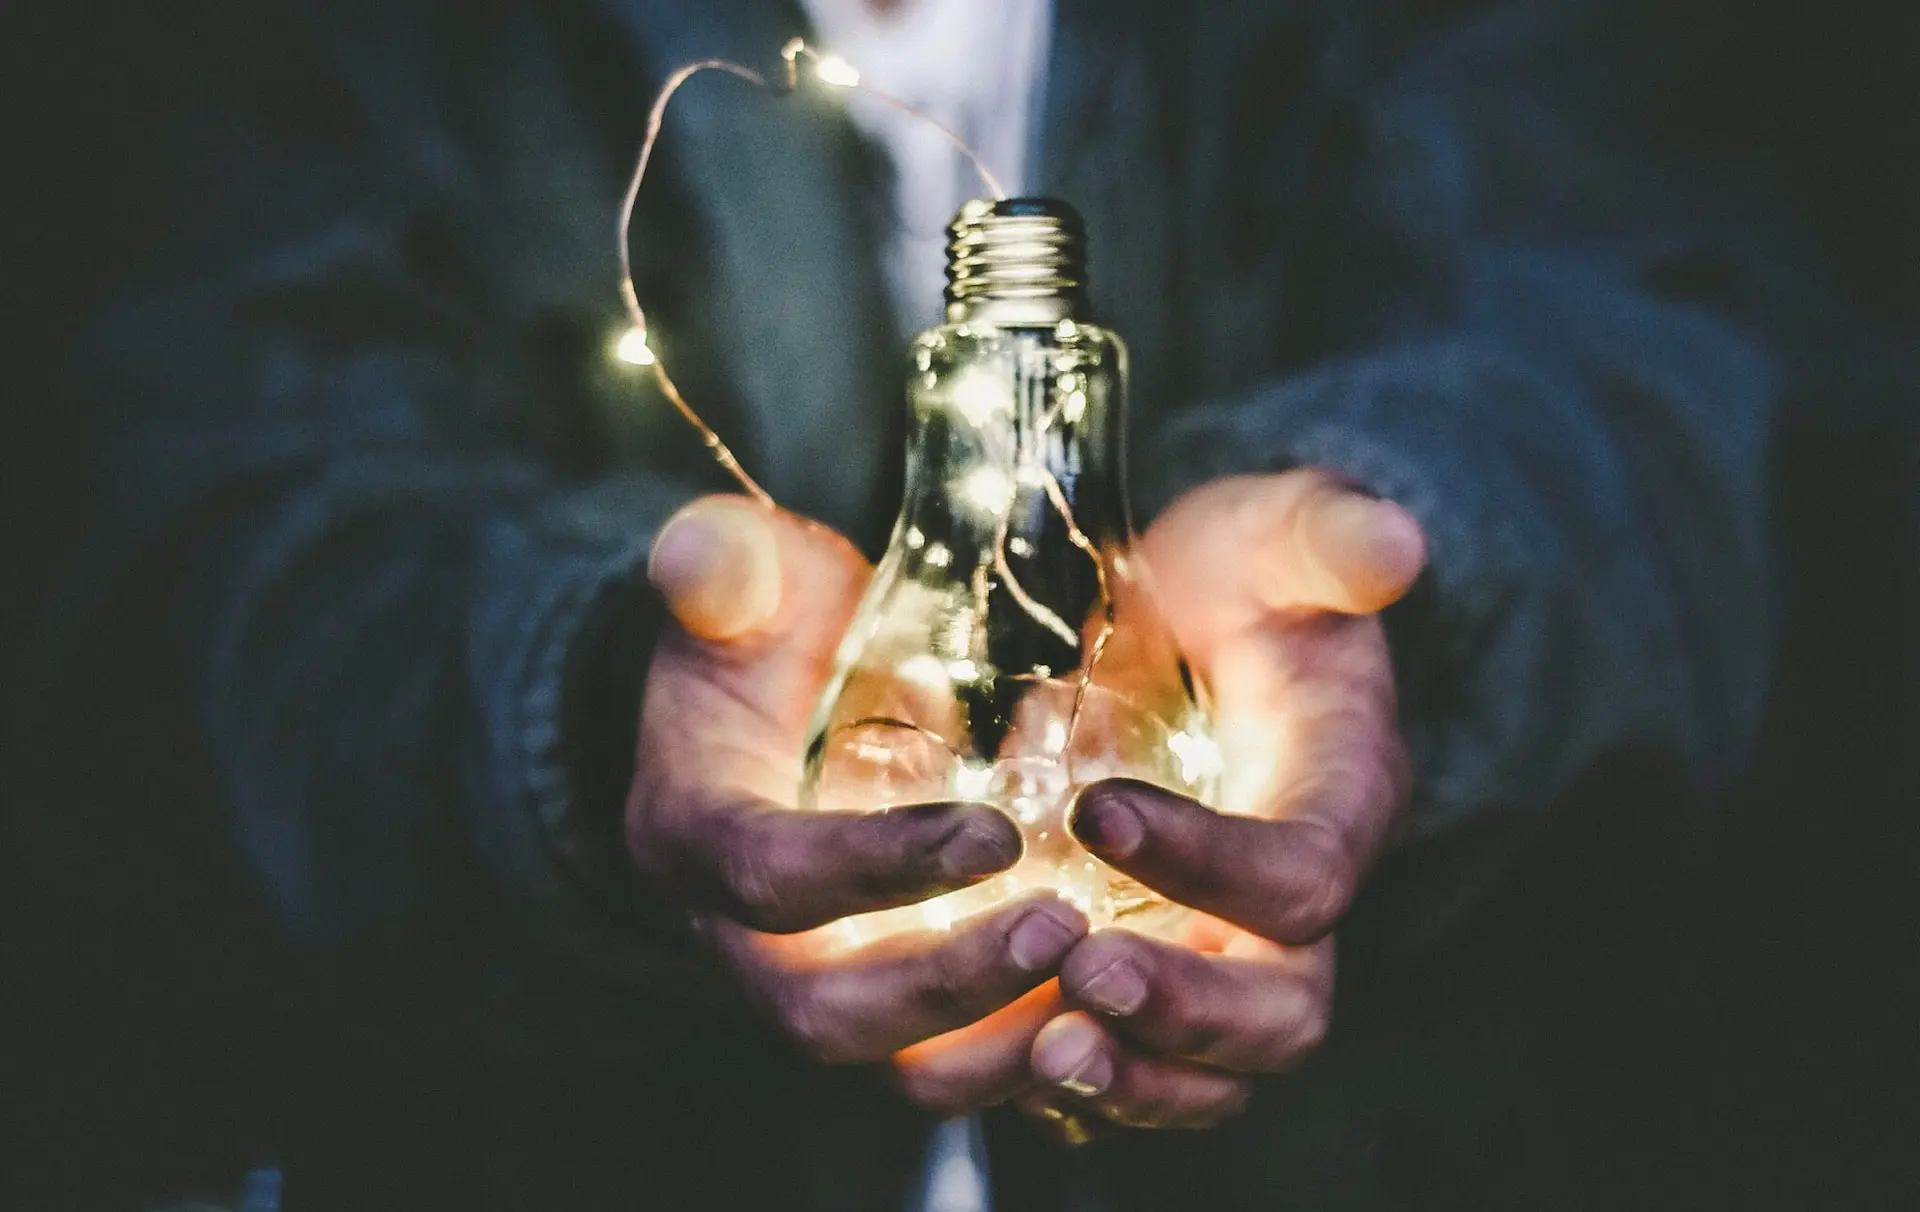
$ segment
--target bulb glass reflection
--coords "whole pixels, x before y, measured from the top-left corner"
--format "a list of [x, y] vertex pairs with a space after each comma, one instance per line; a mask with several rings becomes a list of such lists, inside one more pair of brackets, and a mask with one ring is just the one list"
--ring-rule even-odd
[[844, 943], [858, 943], [903, 929], [942, 929], [1032, 888], [1055, 888], [1099, 925], [1120, 922], [1156, 933], [1173, 927], [1185, 914], [1082, 849], [1065, 827], [1075, 794], [1091, 782], [1116, 776], [1141, 779], [1210, 802], [1222, 767], [1206, 711], [1130, 548], [1123, 461], [1125, 348], [1099, 327], [1068, 321], [1039, 328], [958, 322], [928, 331], [915, 342], [908, 397], [911, 416], [906, 498], [894, 535], [837, 655], [833, 676], [813, 719], [801, 797], [804, 809], [853, 812], [949, 798], [989, 802], [1019, 823], [1026, 849], [1016, 868], [981, 885], [912, 906], [848, 919], [832, 928]]

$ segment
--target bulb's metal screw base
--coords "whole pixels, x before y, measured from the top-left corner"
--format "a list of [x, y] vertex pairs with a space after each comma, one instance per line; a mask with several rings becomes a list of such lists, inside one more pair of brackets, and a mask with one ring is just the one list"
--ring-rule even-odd
[[998, 201], [978, 200], [965, 203], [949, 228], [947, 318], [950, 323], [980, 322], [1005, 327], [1047, 327], [1079, 316], [1085, 305], [1085, 230], [1078, 212], [1062, 201], [1040, 198], [1017, 198]]

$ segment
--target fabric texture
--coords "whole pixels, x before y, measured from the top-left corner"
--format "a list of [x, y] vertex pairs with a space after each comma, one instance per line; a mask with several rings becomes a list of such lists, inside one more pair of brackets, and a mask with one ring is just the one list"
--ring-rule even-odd
[[[178, 171], [151, 217], [155, 250], [86, 343], [81, 367], [100, 411], [99, 514], [71, 600], [67, 643], [84, 650], [101, 618], [134, 617], [233, 845], [205, 861], [237, 865], [278, 936], [315, 964], [374, 946], [385, 978], [350, 990], [365, 1030], [548, 1065], [644, 1064], [744, 1030], [723, 988], [623, 868], [617, 821], [656, 604], [640, 576], [651, 533], [683, 501], [726, 485], [653, 389], [607, 357], [621, 326], [610, 222], [653, 90], [677, 64], [716, 54], [767, 68], [803, 15], [772, 0], [569, 0], [565, 3], [336, 2], [261, 6], [246, 53], [170, 134]], [[1229, 4], [1188, 11], [1139, 0], [1059, 0], [1032, 188], [1072, 200], [1088, 218], [1095, 311], [1134, 352], [1133, 472], [1144, 514], [1213, 475], [1319, 463], [1408, 506], [1432, 537], [1432, 573], [1390, 622], [1418, 779], [1411, 837], [1362, 907], [1357, 962], [1443, 937], [1498, 891], [1574, 784], [1620, 753], [1656, 754], [1702, 790], [1726, 780], [1751, 747], [1771, 654], [1772, 588], [1760, 483], [1782, 372], [1769, 354], [1760, 300], [1788, 264], [1741, 168], [1669, 158], [1652, 133], [1659, 55], [1602, 4]], [[775, 101], [716, 77], [681, 95], [635, 222], [636, 277], [675, 377], [776, 498], [875, 547], [897, 497], [899, 339], [881, 262], [883, 166], [832, 95]]]

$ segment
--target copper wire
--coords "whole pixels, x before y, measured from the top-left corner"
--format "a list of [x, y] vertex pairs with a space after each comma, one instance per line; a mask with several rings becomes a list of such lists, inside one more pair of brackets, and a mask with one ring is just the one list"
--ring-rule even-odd
[[[634, 283], [631, 254], [631, 228], [638, 195], [662, 132], [666, 111], [675, 94], [694, 76], [705, 71], [721, 71], [780, 96], [790, 95], [800, 87], [798, 60], [804, 56], [819, 67], [823, 58], [801, 38], [794, 38], [780, 52], [786, 67], [785, 88], [776, 90], [762, 73], [734, 62], [715, 58], [702, 59], [677, 69], [664, 84], [650, 110], [643, 141], [634, 170], [619, 209], [617, 239], [621, 297], [631, 323], [644, 339], [648, 333], [648, 323]], [[649, 347], [651, 372], [661, 392], [698, 434], [719, 465], [762, 505], [772, 509], [776, 503], [741, 464], [728, 445], [685, 399], [667, 370], [659, 351]], [[853, 80], [830, 85], [866, 94], [936, 128], [968, 161], [997, 200], [1006, 198], [1000, 183], [969, 145], [952, 129], [927, 112], [891, 94]]]

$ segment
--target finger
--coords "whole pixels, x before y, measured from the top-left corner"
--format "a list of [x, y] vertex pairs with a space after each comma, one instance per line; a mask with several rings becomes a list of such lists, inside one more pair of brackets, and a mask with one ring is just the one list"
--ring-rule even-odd
[[[1323, 470], [1303, 469], [1275, 475], [1227, 477], [1190, 492], [1170, 507], [1147, 534], [1147, 554], [1158, 581], [1175, 599], [1175, 611], [1212, 621], [1193, 625], [1230, 631], [1244, 625], [1249, 612], [1316, 609], [1355, 614], [1372, 613], [1398, 599], [1414, 583], [1426, 561], [1426, 540], [1417, 522], [1401, 507], [1357, 492]], [[1206, 596], [1182, 604], [1205, 586]]]
[[762, 627], [774, 617], [781, 600], [781, 564], [772, 511], [739, 497], [712, 496], [698, 499], [675, 514], [658, 533], [649, 556], [648, 576], [679, 623], [692, 635], [707, 640], [727, 640]]
[[1004, 813], [983, 804], [948, 802], [918, 804], [871, 812], [801, 812], [745, 796], [707, 802], [692, 797], [664, 802], [652, 812], [628, 814], [629, 851], [649, 879], [687, 907], [719, 913], [758, 930], [782, 934], [803, 931], [852, 915], [916, 902], [978, 882], [1015, 864], [1024, 846], [1018, 828]]
[[906, 1099], [944, 1119], [965, 1115], [1006, 1102], [1035, 1087], [1029, 1060], [1033, 1040], [1045, 1025], [1065, 1010], [1057, 981], [1050, 980], [1001, 1009], [976, 1022], [896, 1052], [889, 1065], [894, 1086]]
[[1248, 1079], [1194, 1065], [1141, 1054], [1129, 1048], [1087, 1014], [1075, 1012], [1059, 1017], [1042, 1029], [1033, 1045], [1032, 1062], [1035, 1075], [1098, 1111], [1102, 1116], [1126, 1126], [1156, 1128], [1202, 1128], [1212, 1126], [1244, 1109], [1252, 1087]]
[[[881, 814], [799, 814], [786, 809], [798, 782], [808, 720], [868, 570], [847, 541], [824, 528], [737, 498], [715, 497], [696, 502], [671, 521], [655, 548], [652, 575], [683, 624], [664, 628], [649, 670], [634, 777], [625, 817], [629, 850], [640, 869], [658, 885], [694, 908], [725, 913], [769, 931], [799, 931], [851, 914], [902, 904], [969, 884], [1010, 865], [1021, 853], [1017, 832], [1003, 816], [978, 805], [913, 806]], [[776, 564], [774, 606], [729, 578], [739, 564], [762, 566], [749, 580], [764, 586], [768, 558]], [[716, 577], [736, 592], [709, 594], [706, 581]]]
[[1005, 907], [949, 933], [898, 934], [847, 955], [793, 959], [779, 943], [730, 923], [716, 923], [713, 932], [723, 954], [777, 1024], [813, 1059], [828, 1065], [880, 1061], [909, 1046], [978, 1021], [1052, 978], [1065, 954], [1087, 931], [1086, 919], [1076, 909], [1048, 894]]
[[[1110, 780], [1087, 787], [1074, 806], [1068, 823], [1072, 832], [1095, 855], [1174, 901], [1193, 907], [1278, 943], [1308, 943], [1325, 935], [1349, 906], [1391, 809], [1306, 796], [1281, 820], [1265, 820], [1216, 812], [1184, 797], [1133, 780]], [[1342, 783], [1332, 789], [1331, 796], [1376, 795]]]
[[1319, 1046], [1329, 1025], [1332, 991], [1332, 953], [1330, 940], [1305, 948], [1285, 948], [1241, 934], [1253, 946], [1235, 948], [1236, 954], [1209, 954], [1152, 940], [1124, 930], [1104, 930], [1077, 945], [1063, 965], [1060, 981], [1066, 1004], [1091, 1013], [1110, 1030], [1147, 1053], [1183, 1058], [1238, 1073], [1267, 1074], [1287, 1071]]
[[[780, 803], [789, 800], [797, 783], [809, 718], [831, 672], [833, 657], [870, 574], [866, 563], [845, 539], [822, 526], [736, 498], [715, 497], [696, 502], [670, 523], [655, 549], [652, 573], [675, 617], [660, 629], [646, 677], [636, 775], [645, 775], [651, 800], [683, 798], [685, 789], [722, 785]], [[725, 593], [708, 591], [702, 562], [720, 570], [712, 575], [732, 587]], [[723, 554], [709, 561], [703, 536], [718, 532]], [[742, 565], [755, 569], [742, 585], [735, 573]], [[766, 572], [769, 546], [778, 571]]]
[[1351, 614], [1373, 613], [1399, 600], [1413, 584], [1426, 562], [1426, 543], [1418, 523], [1400, 506], [1361, 494], [1327, 480], [1318, 482], [1297, 499], [1290, 514], [1275, 517], [1263, 548], [1272, 556], [1274, 581], [1294, 586], [1294, 604]]

